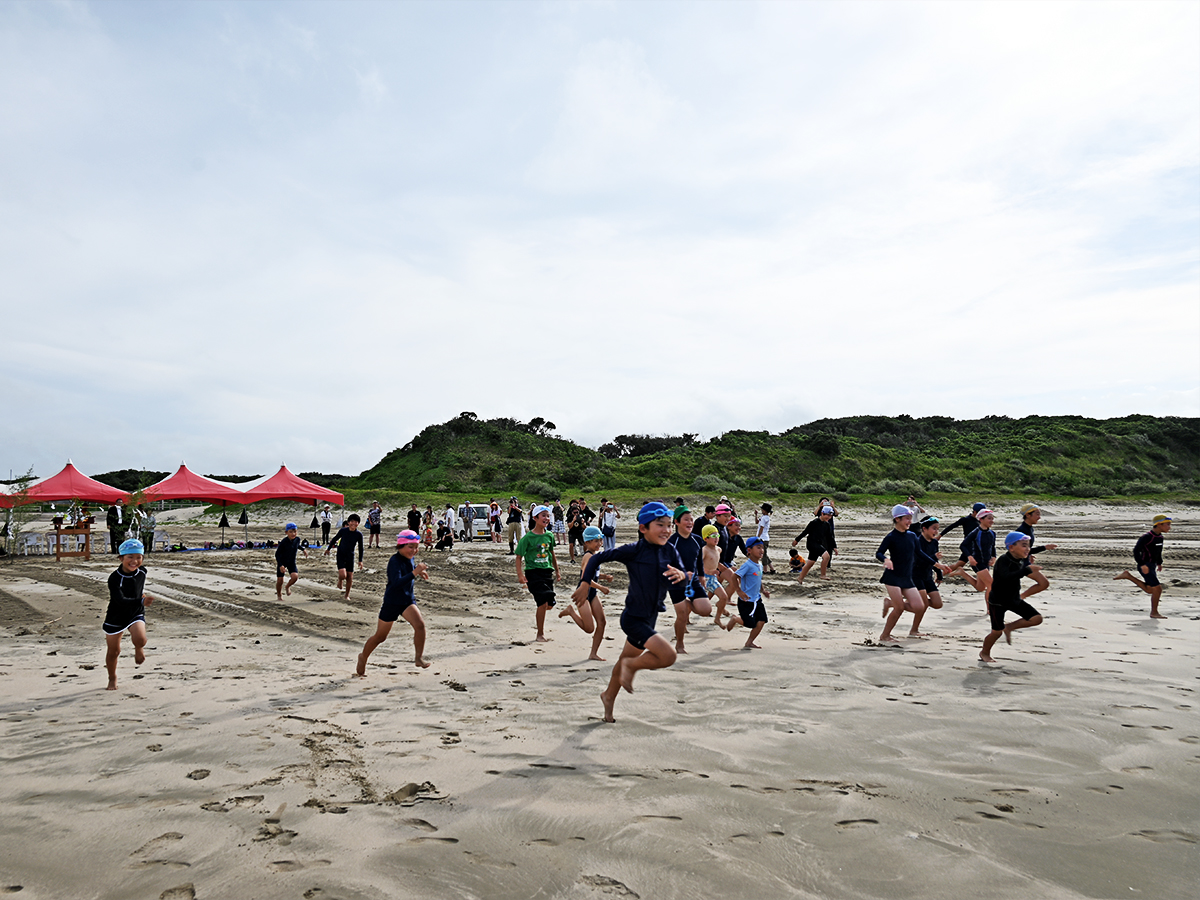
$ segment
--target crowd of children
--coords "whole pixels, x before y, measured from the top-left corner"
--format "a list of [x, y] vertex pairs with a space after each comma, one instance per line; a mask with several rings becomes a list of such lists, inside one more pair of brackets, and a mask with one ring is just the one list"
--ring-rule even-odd
[[[517, 582], [528, 590], [535, 604], [536, 641], [546, 641], [546, 615], [557, 604], [555, 589], [562, 577], [555, 549], [564, 530], [579, 528], [580, 577], [558, 618], [568, 618], [592, 639], [589, 659], [597, 660], [607, 623], [600, 595], [608, 595], [613, 575], [599, 571], [608, 562], [624, 565], [630, 580], [619, 622], [626, 639], [601, 698], [604, 720], [611, 723], [619, 691], [631, 692], [637, 671], [669, 667], [682, 652], [692, 615], [711, 617], [719, 628], [748, 630], [744, 649], [761, 649], [757, 641], [769, 619], [763, 598], [771, 598], [762, 576], [774, 573], [768, 557], [771, 504], [763, 503], [754, 536], [743, 540], [735, 510], [725, 499], [696, 519], [680, 497], [673, 511], [660, 501], [647, 501], [637, 513], [638, 540], [618, 547], [601, 527], [584, 524], [583, 502], [566, 512], [543, 505], [531, 508], [529, 529], [512, 545]], [[1002, 635], [1011, 645], [1013, 631], [1040, 625], [1044, 619], [1027, 599], [1050, 586], [1035, 557], [1056, 548], [1056, 544], [1036, 545], [1034, 529], [1043, 511], [1030, 502], [1020, 508], [1022, 521], [1003, 537], [1004, 554], [998, 556], [994, 512], [981, 503], [944, 529], [934, 515], [913, 516], [925, 512], [913, 501], [891, 508], [891, 526], [874, 555], [882, 567], [884, 627], [878, 642], [895, 643], [893, 630], [907, 612], [913, 616], [909, 635], [918, 638], [925, 611], [944, 607], [939, 587], [945, 578], [961, 577], [982, 594], [991, 628], [983, 640], [979, 660], [992, 663], [991, 650]], [[424, 668], [425, 625], [414, 594], [415, 579], [429, 580], [427, 565], [415, 562], [423, 537], [412, 526], [400, 532], [387, 567], [387, 581], [376, 627], [357, 659], [355, 674], [364, 677], [369, 656], [388, 636], [396, 619], [403, 618], [413, 627], [414, 665]], [[144, 545], [131, 538], [120, 545], [121, 566], [108, 578], [110, 601], [103, 625], [109, 691], [117, 687], [117, 662], [124, 633], [129, 632], [138, 666], [144, 661], [146, 640], [145, 606], [153, 600], [145, 590]], [[837, 550], [834, 521], [837, 509], [823, 497], [813, 518], [792, 542], [791, 570], [801, 585], [816, 564], [823, 579]], [[1158, 514], [1132, 549], [1137, 574], [1126, 569], [1113, 578], [1130, 581], [1150, 596], [1150, 617], [1160, 619], [1164, 538], [1173, 520]], [[358, 514], [351, 514], [324, 551], [336, 550], [338, 588], [350, 597], [356, 559], [361, 572], [364, 546]], [[298, 577], [297, 552], [308, 553], [291, 521], [275, 551], [277, 599], [289, 594]], [[657, 618], [669, 594], [675, 611], [674, 643], [656, 632]], [[958, 528], [963, 534], [956, 563], [944, 565], [938, 541]], [[375, 537], [379, 515], [375, 504], [369, 529]], [[805, 539], [806, 559], [793, 549]], [[415, 525], [420, 515], [415, 506], [408, 520]], [[726, 610], [730, 600], [736, 598], [736, 613]], [[511, 507], [524, 516], [514, 497]], [[745, 559], [735, 565], [738, 550]], [[573, 561], [575, 539], [569, 541]], [[1032, 583], [1022, 591], [1023, 578]]]

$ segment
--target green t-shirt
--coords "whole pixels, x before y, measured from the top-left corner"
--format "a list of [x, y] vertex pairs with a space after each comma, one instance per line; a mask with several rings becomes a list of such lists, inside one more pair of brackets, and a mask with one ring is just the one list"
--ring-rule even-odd
[[519, 556], [525, 556], [525, 569], [554, 569], [551, 557], [551, 552], [557, 542], [550, 531], [540, 535], [529, 530], [520, 540], [516, 546], [515, 553]]

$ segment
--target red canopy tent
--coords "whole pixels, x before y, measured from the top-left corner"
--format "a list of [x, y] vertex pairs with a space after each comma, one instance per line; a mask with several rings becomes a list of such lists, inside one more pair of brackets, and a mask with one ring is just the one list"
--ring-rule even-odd
[[242, 491], [193, 472], [182, 462], [179, 469], [172, 475], [144, 489], [143, 494], [146, 502], [176, 499], [198, 500], [224, 505], [231, 504], [245, 504], [250, 502]]
[[[95, 480], [84, 475], [69, 461], [58, 474], [34, 483], [28, 489], [25, 502], [47, 502], [65, 500], [76, 500], [100, 503], [112, 503], [119, 499], [128, 499], [128, 493]], [[17, 501], [11, 495], [8, 499], [10, 505]]]
[[302, 479], [290, 472], [285, 465], [281, 465], [280, 470], [274, 475], [244, 493], [241, 503], [252, 503], [264, 500], [277, 499], [316, 503], [323, 502], [344, 506], [344, 495], [340, 493]]

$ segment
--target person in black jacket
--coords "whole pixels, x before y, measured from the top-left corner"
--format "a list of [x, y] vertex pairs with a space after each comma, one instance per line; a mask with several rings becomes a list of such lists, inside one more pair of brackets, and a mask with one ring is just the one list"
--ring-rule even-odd
[[123, 499], [117, 499], [115, 503], [109, 507], [106, 517], [106, 525], [109, 532], [111, 550], [112, 554], [118, 554], [120, 545], [124, 539], [128, 524], [123, 517], [124, 503]]
[[1153, 517], [1151, 530], [1142, 535], [1136, 543], [1133, 552], [1135, 562], [1142, 578], [1137, 578], [1128, 569], [1114, 577], [1114, 580], [1129, 580], [1150, 595], [1151, 603], [1150, 617], [1158, 619], [1167, 618], [1157, 610], [1163, 588], [1157, 575], [1163, 568], [1163, 534], [1170, 531], [1172, 519], [1166, 515], [1160, 514]]
[[832, 522], [834, 512], [832, 507], [826, 506], [821, 508], [820, 512], [792, 542], [794, 548], [801, 539], [807, 538], [807, 559], [798, 577], [798, 583], [803, 584], [804, 579], [817, 561], [821, 561], [820, 578], [825, 577], [832, 554], [838, 553]]
[[[985, 662], [995, 662], [989, 652], [1002, 634], [1010, 645], [1012, 631], [1042, 624], [1044, 618], [1027, 602], [1027, 598], [1045, 589], [1046, 583], [1036, 583], [1024, 591], [1019, 590], [1022, 577], [1031, 577], [1040, 569], [1029, 562], [1031, 540], [1021, 532], [1013, 531], [1005, 537], [1006, 553], [996, 561], [992, 587], [986, 598], [986, 603], [992, 629], [984, 640], [979, 659]], [[1004, 624], [1005, 611], [1011, 611], [1020, 617], [1015, 621]]]

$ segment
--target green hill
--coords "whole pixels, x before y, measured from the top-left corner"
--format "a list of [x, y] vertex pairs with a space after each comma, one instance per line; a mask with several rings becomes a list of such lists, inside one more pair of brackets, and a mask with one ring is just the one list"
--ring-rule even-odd
[[1200, 471], [1200, 418], [1138, 416], [1101, 420], [1072, 416], [973, 419], [866, 416], [819, 420], [778, 434], [734, 430], [704, 442], [692, 436], [621, 435], [595, 451], [553, 434], [555, 425], [536, 418], [527, 424], [511, 419], [480, 420], [472, 413], [463, 413], [446, 423], [430, 426], [368, 470], [345, 481], [344, 489], [354, 495], [362, 491], [414, 494], [554, 496], [596, 492], [672, 494], [734, 492], [767, 496], [821, 493], [859, 494], [938, 493], [1038, 494], [1043, 496], [1106, 497], [1120, 495], [1197, 494]]

